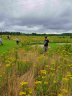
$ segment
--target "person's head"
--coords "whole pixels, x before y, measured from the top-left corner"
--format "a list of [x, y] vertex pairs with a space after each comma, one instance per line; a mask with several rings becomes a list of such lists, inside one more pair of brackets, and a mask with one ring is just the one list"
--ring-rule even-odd
[[47, 40], [47, 36], [45, 36], [45, 40]]

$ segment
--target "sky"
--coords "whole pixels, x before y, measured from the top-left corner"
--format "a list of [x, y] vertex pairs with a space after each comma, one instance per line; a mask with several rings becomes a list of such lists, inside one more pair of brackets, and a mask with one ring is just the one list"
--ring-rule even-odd
[[15, 32], [32, 33], [43, 33], [54, 34], [58, 33], [56, 34], [65, 33], [72, 33], [72, 0], [0, 0], [0, 31], [6, 31]]

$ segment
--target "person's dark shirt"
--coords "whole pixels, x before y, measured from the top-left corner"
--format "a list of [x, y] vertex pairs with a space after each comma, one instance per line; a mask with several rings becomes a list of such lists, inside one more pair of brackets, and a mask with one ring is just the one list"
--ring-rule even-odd
[[48, 40], [44, 40], [44, 46], [48, 46], [49, 40], [47, 39]]

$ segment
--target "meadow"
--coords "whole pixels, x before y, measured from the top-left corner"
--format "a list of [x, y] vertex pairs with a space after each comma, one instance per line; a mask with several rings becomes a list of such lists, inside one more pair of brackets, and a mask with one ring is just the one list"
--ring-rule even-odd
[[[3, 40], [3, 45], [0, 45], [0, 96], [72, 96], [72, 38], [71, 38], [68, 36], [63, 37], [61, 36], [49, 36], [48, 39], [50, 40], [49, 47], [47, 53], [44, 53], [43, 50], [43, 44], [44, 36], [11, 36], [11, 40], [7, 40], [6, 35], [4, 35], [2, 36]], [[20, 43], [19, 45], [16, 45], [15, 39], [18, 38], [19, 38], [21, 42]]]

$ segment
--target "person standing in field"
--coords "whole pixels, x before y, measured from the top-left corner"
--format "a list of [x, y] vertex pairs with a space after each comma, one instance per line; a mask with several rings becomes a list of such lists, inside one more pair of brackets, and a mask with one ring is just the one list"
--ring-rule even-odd
[[17, 37], [16, 40], [16, 44], [19, 45], [20, 41]]
[[2, 38], [0, 38], [0, 45], [3, 45]]
[[10, 36], [8, 34], [7, 39], [10, 40]]
[[47, 52], [48, 48], [48, 45], [49, 41], [47, 37], [48, 36], [45, 36], [44, 45], [44, 52]]

